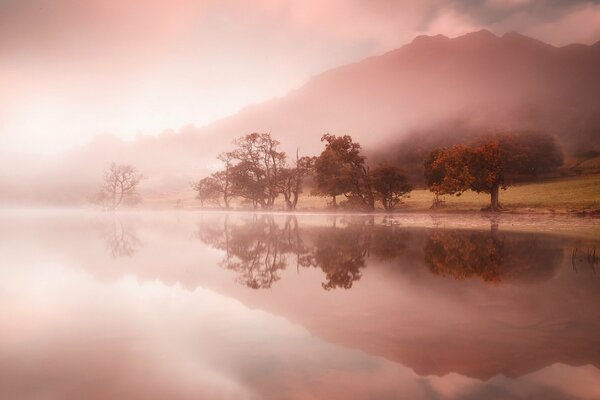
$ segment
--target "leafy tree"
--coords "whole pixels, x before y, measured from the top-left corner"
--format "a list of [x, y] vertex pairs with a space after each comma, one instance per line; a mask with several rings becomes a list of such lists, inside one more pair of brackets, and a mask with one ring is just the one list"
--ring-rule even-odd
[[233, 161], [238, 161], [231, 168], [231, 175], [232, 193], [248, 200], [262, 208], [272, 208], [281, 186], [282, 171], [285, 167], [286, 154], [278, 150], [279, 142], [271, 137], [270, 133], [252, 133], [240, 138], [235, 141], [236, 149], [226, 155]]
[[201, 201], [201, 206], [204, 207], [206, 202], [215, 202], [218, 204], [221, 194], [220, 186], [216, 179], [212, 176], [209, 176], [202, 179], [196, 183], [193, 187], [197, 194], [196, 198]]
[[218, 156], [218, 159], [223, 162], [224, 169], [214, 173], [209, 176], [204, 178], [197, 182], [192, 187], [197, 193], [197, 199], [199, 199], [203, 208], [206, 201], [213, 202], [219, 205], [222, 198], [225, 208], [230, 208], [229, 201], [233, 194], [232, 192], [231, 173], [231, 159], [227, 153], [224, 153]]
[[137, 192], [137, 188], [143, 176], [131, 165], [120, 165], [113, 163], [109, 167], [104, 174], [103, 184], [100, 191], [96, 195], [94, 200], [99, 204], [103, 205], [106, 209], [113, 210], [117, 208], [124, 202], [131, 203], [135, 203], [139, 201], [139, 196]]
[[397, 167], [389, 165], [380, 165], [372, 172], [371, 177], [373, 188], [377, 197], [381, 202], [383, 206], [386, 210], [393, 210], [395, 206], [401, 202], [402, 198], [406, 196], [412, 189], [412, 185], [408, 183], [407, 178], [403, 171]]
[[[432, 152], [424, 164], [425, 174], [430, 190], [437, 195], [446, 194], [452, 194], [459, 195], [467, 190], [472, 190], [478, 193], [490, 193], [490, 204], [487, 209], [495, 211], [501, 209], [499, 198], [499, 190], [507, 188], [516, 179], [521, 176], [535, 174], [541, 169], [546, 169], [557, 165], [563, 158], [553, 155], [548, 160], [543, 157], [535, 146], [536, 141], [529, 136], [522, 137], [509, 134], [497, 134], [483, 137], [468, 145], [456, 145], [447, 149], [438, 149]], [[552, 149], [554, 154], [561, 152], [553, 141], [545, 141], [546, 145]]]
[[321, 142], [326, 142], [325, 148], [315, 161], [315, 178], [316, 188], [315, 193], [331, 197], [333, 206], [337, 206], [336, 196], [344, 195], [351, 204], [356, 204], [369, 209], [373, 209], [375, 202], [371, 181], [365, 162], [365, 157], [360, 154], [360, 144], [353, 142], [350, 135], [338, 136], [326, 134], [321, 137]]
[[522, 169], [519, 174], [524, 178], [531, 177], [537, 178], [540, 173], [547, 172], [557, 167], [562, 165], [564, 160], [563, 153], [555, 138], [550, 135], [538, 132], [523, 132], [515, 138], [521, 148], [525, 151], [526, 157], [522, 162]]
[[460, 144], [447, 149], [435, 149], [426, 160], [424, 165], [425, 175], [429, 189], [437, 195], [442, 195], [446, 194], [459, 195], [469, 189], [472, 179], [467, 162], [468, 158], [468, 147]]

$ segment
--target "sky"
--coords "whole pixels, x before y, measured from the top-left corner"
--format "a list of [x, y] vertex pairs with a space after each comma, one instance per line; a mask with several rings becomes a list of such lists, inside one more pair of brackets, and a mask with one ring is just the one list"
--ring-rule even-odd
[[452, 37], [485, 28], [498, 35], [514, 30], [557, 46], [576, 42], [590, 44], [600, 40], [600, 1], [565, 0], [409, 0], [405, 1], [333, 0], [308, 1], [304, 0], [208, 0], [202, 1], [180, 0], [0, 0], [0, 151], [53, 154], [87, 142], [95, 135], [108, 133], [124, 139], [133, 139], [140, 134], [157, 134], [168, 129], [178, 129], [189, 124], [200, 126], [235, 113], [245, 106], [285, 94], [324, 70], [397, 48], [411, 41], [415, 36], [441, 34]]

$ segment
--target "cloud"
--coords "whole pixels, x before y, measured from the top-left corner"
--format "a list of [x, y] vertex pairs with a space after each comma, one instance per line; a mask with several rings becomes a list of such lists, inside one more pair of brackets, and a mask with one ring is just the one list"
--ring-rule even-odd
[[594, 43], [600, 40], [600, 4], [586, 3], [577, 6], [562, 14], [555, 19], [538, 24], [533, 25], [528, 28], [523, 29], [524, 33], [540, 39], [548, 41], [556, 45], [566, 45], [574, 42], [579, 43]]
[[420, 34], [441, 34], [455, 36], [486, 27], [499, 34], [509, 31], [519, 31], [556, 45], [578, 42], [592, 43], [600, 39], [600, 3], [596, 1], [524, 0], [459, 1], [455, 0], [398, 1], [326, 0], [317, 3], [302, 0], [206, 1], [179, 0], [171, 1], [62, 0], [50, 1], [24, 0], [0, 0], [0, 138], [0, 144], [5, 148], [38, 152], [53, 152], [86, 142], [95, 135], [106, 131], [131, 140], [140, 132], [153, 134], [190, 123], [200, 126], [234, 113], [246, 105], [284, 94], [323, 70], [398, 48]]

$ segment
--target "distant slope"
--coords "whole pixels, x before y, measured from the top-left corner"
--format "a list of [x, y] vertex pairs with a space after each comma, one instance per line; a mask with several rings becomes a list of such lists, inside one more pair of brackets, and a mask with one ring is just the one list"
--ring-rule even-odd
[[600, 138], [600, 42], [592, 46], [574, 45], [558, 48], [513, 32], [499, 38], [486, 30], [451, 39], [440, 35], [432, 37], [422, 36], [402, 48], [383, 55], [331, 70], [310, 80], [306, 85], [282, 98], [249, 108], [234, 116], [218, 122], [204, 130], [203, 134], [233, 137], [251, 130], [270, 131], [292, 147], [300, 146], [312, 153], [320, 148], [319, 137], [326, 132], [351, 134], [367, 147], [375, 147], [391, 139], [400, 139], [415, 133], [443, 130], [446, 125], [457, 125], [474, 129], [494, 128], [543, 130], [556, 135], [569, 150], [588, 149], [590, 139], [596, 144]]

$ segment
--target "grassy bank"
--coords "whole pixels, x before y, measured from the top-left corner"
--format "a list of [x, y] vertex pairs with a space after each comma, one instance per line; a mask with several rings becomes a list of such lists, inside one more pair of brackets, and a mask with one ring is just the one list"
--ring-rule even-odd
[[[500, 202], [507, 209], [517, 212], [551, 212], [562, 213], [600, 209], [600, 174], [584, 176], [511, 186], [507, 190], [500, 193]], [[144, 207], [155, 208], [169, 208], [200, 209], [200, 203], [195, 198], [195, 192], [189, 190], [185, 192], [144, 196]], [[460, 196], [445, 196], [446, 206], [435, 211], [439, 212], [478, 211], [489, 203], [489, 195], [467, 192]], [[433, 194], [427, 190], [417, 189], [412, 192], [399, 210], [404, 212], [429, 210], [433, 199]], [[326, 199], [302, 194], [298, 206], [298, 211], [325, 211], [327, 207]], [[276, 208], [280, 210], [284, 208], [282, 202], [276, 204]]]
[[[500, 193], [500, 201], [503, 207], [510, 209], [525, 209], [554, 211], [559, 212], [573, 210], [600, 209], [600, 174], [579, 177], [562, 179], [544, 182], [515, 185]], [[454, 210], [479, 210], [489, 204], [489, 195], [467, 192], [460, 196], [446, 196], [446, 209]], [[416, 190], [411, 193], [411, 197], [406, 202], [406, 207], [414, 209], [428, 209], [432, 201], [432, 194], [426, 190]]]

